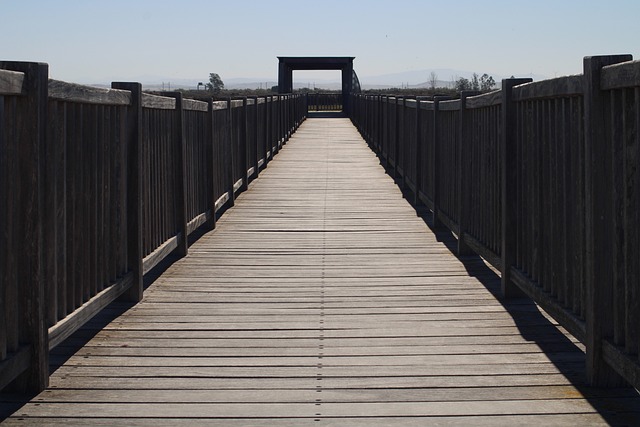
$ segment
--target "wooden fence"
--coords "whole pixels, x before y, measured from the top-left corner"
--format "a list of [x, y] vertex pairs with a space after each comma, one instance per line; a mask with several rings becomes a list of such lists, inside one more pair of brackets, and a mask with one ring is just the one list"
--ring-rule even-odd
[[283, 95], [217, 102], [205, 102], [183, 99], [179, 92], [158, 96], [142, 93], [140, 83], [115, 83], [107, 90], [48, 80], [47, 64], [0, 62], [0, 198], [3, 202], [0, 211], [0, 389], [12, 383], [17, 389], [42, 390], [48, 383], [48, 350], [62, 341], [118, 296], [135, 302], [142, 298], [142, 276], [172, 252], [187, 255], [187, 236], [203, 224], [215, 228], [216, 213], [233, 204], [234, 199], [272, 158], [306, 117], [305, 96]]
[[386, 96], [354, 95], [352, 120], [375, 152], [393, 172], [399, 184], [412, 192], [415, 203], [424, 203], [433, 213], [435, 227], [444, 226], [458, 236], [458, 253], [476, 252], [501, 271], [503, 295], [510, 296], [525, 292], [587, 347], [587, 376], [593, 385], [614, 386], [626, 381], [640, 389], [640, 128], [640, 62], [633, 62], [630, 55], [584, 58], [584, 74], [531, 83], [529, 79], [504, 79], [501, 90], [485, 94], [462, 93], [459, 99], [408, 99]]

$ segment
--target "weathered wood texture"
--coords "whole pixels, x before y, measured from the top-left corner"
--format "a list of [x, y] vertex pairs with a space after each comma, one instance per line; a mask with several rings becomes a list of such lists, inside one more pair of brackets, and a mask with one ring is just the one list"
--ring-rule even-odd
[[4, 70], [0, 70], [0, 95], [4, 96], [9, 95], [23, 95], [24, 74], [23, 72], [7, 70], [2, 69]]
[[[402, 186], [413, 178], [414, 171], [400, 166], [406, 153], [417, 153], [420, 182], [413, 196], [414, 200], [425, 203], [435, 218], [458, 236], [461, 252], [471, 249], [502, 271], [504, 295], [521, 290], [532, 297], [577, 337], [587, 343], [590, 376], [594, 384], [615, 384], [615, 371], [636, 387], [640, 387], [640, 333], [638, 329], [640, 308], [639, 233], [639, 181], [638, 148], [640, 144], [640, 63], [631, 61], [629, 55], [598, 57], [585, 64], [585, 74], [532, 83], [508, 79], [501, 91], [466, 98], [465, 102], [453, 101], [419, 101], [420, 115], [417, 138], [413, 137], [412, 112], [405, 101], [396, 97], [354, 96], [353, 121]], [[382, 124], [381, 139], [377, 139], [377, 120]]]
[[[237, 100], [232, 103], [219, 103], [184, 100], [178, 92], [162, 96], [142, 94], [140, 83], [113, 83], [113, 89], [100, 89], [47, 79], [46, 64], [2, 63], [8, 69], [0, 72], [0, 195], [4, 201], [0, 216], [0, 389], [14, 380], [28, 366], [32, 367], [18, 385], [40, 390], [46, 383], [46, 356], [50, 348], [62, 341], [110, 302], [122, 295], [126, 300], [137, 301], [143, 297], [142, 276], [173, 251], [186, 255], [188, 235], [208, 220], [212, 226], [217, 211], [224, 206], [216, 204], [230, 188], [232, 193], [246, 189], [248, 167], [245, 161], [235, 170], [244, 185], [234, 189], [235, 178], [224, 188], [213, 184], [224, 178], [218, 173], [235, 159], [225, 147], [231, 144], [228, 135], [239, 135], [234, 147], [257, 158], [257, 127], [246, 111], [254, 107]], [[304, 120], [305, 112], [284, 104], [300, 105], [303, 96], [281, 96], [271, 109], [292, 112], [288, 115], [280, 114], [276, 118], [282, 121], [275, 136], [283, 140]], [[216, 120], [220, 114], [228, 115], [229, 105], [238, 119], [230, 133], [231, 122]], [[239, 130], [251, 125], [254, 139]]]
[[[47, 157], [46, 137], [47, 117], [46, 113], [48, 65], [38, 63], [0, 62], [0, 68], [12, 71], [3, 75], [9, 82], [0, 93], [0, 361], [0, 389], [12, 383], [16, 389], [40, 389], [47, 385], [48, 343], [45, 306], [47, 297], [44, 280], [45, 276], [44, 265], [46, 261], [43, 249], [49, 238], [44, 227], [43, 220], [48, 218], [49, 211], [44, 207]], [[19, 92], [14, 88], [20, 79], [22, 73], [22, 84]]]
[[599, 390], [585, 387], [581, 372], [585, 357], [580, 345], [528, 299], [499, 301], [500, 277], [477, 256], [457, 259], [449, 248], [455, 242], [445, 233], [434, 234], [415, 213], [347, 119], [315, 119], [306, 121], [281, 153], [218, 222], [217, 227], [190, 247], [189, 256], [176, 262], [146, 290], [143, 302], [133, 307], [114, 305], [52, 354], [53, 369], [50, 388], [27, 403], [14, 402], [14, 413], [5, 421], [5, 425], [199, 425], [244, 426], [318, 425], [349, 426], [493, 425], [577, 425], [638, 424], [639, 399], [630, 389]]

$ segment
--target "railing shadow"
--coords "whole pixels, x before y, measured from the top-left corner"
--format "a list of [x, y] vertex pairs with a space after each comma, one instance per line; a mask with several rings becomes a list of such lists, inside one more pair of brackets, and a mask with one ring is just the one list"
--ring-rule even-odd
[[439, 242], [445, 245], [458, 259], [471, 277], [476, 278], [495, 298], [512, 318], [520, 334], [524, 339], [537, 345], [565, 378], [575, 387], [580, 395], [574, 397], [586, 399], [597, 412], [611, 425], [640, 425], [640, 397], [637, 391], [631, 387], [627, 388], [599, 388], [588, 386], [585, 375], [585, 366], [586, 360], [584, 351], [577, 342], [569, 338], [559, 327], [543, 314], [542, 310], [534, 301], [527, 297], [504, 299], [501, 294], [500, 275], [478, 255], [457, 256], [457, 237], [449, 230], [444, 227], [434, 227], [433, 213], [424, 206], [414, 206], [408, 190], [403, 190], [404, 197], [416, 210], [417, 215], [422, 219]]

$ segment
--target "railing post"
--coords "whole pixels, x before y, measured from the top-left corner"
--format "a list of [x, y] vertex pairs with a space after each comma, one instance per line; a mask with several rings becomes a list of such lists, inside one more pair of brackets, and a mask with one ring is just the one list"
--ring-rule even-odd
[[307, 91], [304, 96], [305, 102], [305, 108], [307, 115], [309, 111], [309, 94]]
[[417, 209], [420, 203], [420, 199], [419, 195], [421, 187], [422, 177], [422, 166], [421, 162], [422, 156], [421, 131], [422, 133], [421, 116], [421, 106], [420, 99], [416, 98], [416, 147], [415, 154], [416, 152], [415, 165], [416, 175], [415, 184], [415, 188], [413, 200], [413, 204], [417, 211]]
[[384, 95], [384, 101], [382, 105], [383, 111], [382, 110], [383, 124], [383, 136], [381, 148], [380, 153], [380, 157], [385, 168], [388, 166], [388, 159], [389, 133], [389, 95]]
[[394, 128], [395, 137], [394, 152], [393, 156], [394, 162], [393, 177], [396, 184], [398, 177], [399, 159], [400, 147], [399, 149], [400, 141], [400, 105], [399, 100], [401, 99], [396, 96], [394, 100], [395, 106], [395, 130]]
[[254, 169], [254, 179], [258, 178], [260, 170], [259, 171], [260, 150], [259, 135], [258, 128], [259, 130], [258, 124], [259, 118], [258, 97], [251, 97], [254, 103], [253, 110], [253, 128], [251, 131], [251, 136], [254, 153], [252, 160], [252, 166]]
[[[277, 154], [280, 148], [281, 140], [280, 112], [281, 110], [281, 95], [277, 95], [272, 98], [273, 103], [272, 108], [273, 106], [272, 113], [273, 137], [272, 146], [272, 158]], [[274, 141], [276, 145], [273, 145]]]
[[468, 221], [467, 216], [471, 207], [469, 203], [469, 195], [464, 192], [468, 178], [469, 164], [467, 157], [471, 150], [466, 148], [471, 144], [467, 140], [470, 136], [465, 125], [466, 117], [466, 101], [468, 97], [479, 94], [479, 92], [471, 91], [462, 91], [460, 95], [459, 132], [458, 167], [458, 173], [457, 194], [459, 210], [459, 216], [458, 221], [459, 229], [457, 245], [457, 256], [470, 255], [474, 253], [465, 242], [464, 236], [466, 231], [466, 226]]
[[226, 140], [228, 159], [224, 159], [228, 161], [228, 182], [229, 208], [235, 205], [235, 195], [234, 186], [235, 182], [234, 171], [234, 165], [235, 161], [234, 157], [233, 138], [232, 102], [229, 96], [226, 101], [227, 101], [226, 134]]
[[376, 152], [379, 154], [381, 150], [382, 131], [383, 127], [382, 106], [382, 95], [376, 95], [374, 99], [377, 107], [376, 112], [376, 117], [375, 119], [377, 123], [376, 140], [375, 144]]
[[440, 101], [448, 99], [447, 97], [439, 97], [434, 97], [433, 116], [433, 132], [432, 137], [433, 147], [433, 156], [431, 160], [431, 165], [433, 189], [432, 201], [433, 203], [433, 229], [439, 229], [444, 227], [439, 218], [439, 195], [440, 161], [440, 153], [439, 122], [439, 105]]
[[207, 164], [208, 164], [209, 178], [211, 181], [210, 204], [211, 216], [208, 222], [208, 227], [211, 231], [216, 228], [216, 209], [215, 205], [216, 201], [216, 194], [215, 190], [216, 186], [216, 173], [214, 172], [216, 168], [216, 156], [214, 144], [214, 127], [215, 129], [213, 99], [209, 97], [208, 102], [208, 114], [209, 112], [207, 123], [207, 140], [211, 150], [208, 157]]
[[175, 98], [176, 104], [175, 115], [176, 113], [176, 124], [173, 139], [175, 146], [174, 152], [177, 154], [176, 165], [176, 181], [175, 190], [176, 204], [177, 220], [181, 237], [178, 242], [178, 246], [175, 252], [180, 256], [186, 256], [188, 252], [187, 205], [187, 193], [186, 188], [187, 184], [186, 169], [186, 151], [185, 128], [183, 101], [183, 97], [181, 92], [172, 92], [165, 95]]
[[248, 102], [247, 97], [242, 97], [242, 117], [240, 141], [240, 162], [242, 169], [242, 184], [239, 190], [241, 192], [248, 190], [249, 174], [248, 172], [249, 168], [247, 154], [249, 151], [248, 147], [249, 143], [248, 124]]
[[[408, 111], [407, 103], [407, 99], [405, 96], [402, 101], [402, 109], [401, 115], [402, 119], [401, 126], [399, 129], [399, 133], [401, 136], [400, 141], [401, 139], [402, 149], [398, 151], [398, 157], [400, 157], [404, 160], [406, 160], [408, 153], [408, 140], [409, 142], [408, 134], [408, 130], [406, 125], [407, 121]], [[400, 188], [403, 193], [407, 186], [407, 175], [408, 171], [406, 165], [406, 161], [400, 162], [398, 159], [398, 164], [402, 166], [402, 178], [400, 182]], [[400, 156], [400, 151], [403, 154]]]
[[612, 252], [615, 239], [615, 232], [613, 224], [614, 212], [613, 191], [614, 187], [613, 154], [613, 147], [608, 144], [605, 135], [605, 117], [606, 107], [601, 90], [601, 70], [604, 66], [632, 60], [631, 55], [615, 55], [611, 56], [584, 57], [585, 177], [586, 214], [585, 219], [586, 245], [586, 308], [586, 360], [588, 381], [594, 386], [605, 387], [620, 386], [625, 381], [604, 361], [602, 347], [603, 340], [613, 336], [613, 278]]
[[139, 302], [143, 296], [143, 239], [142, 208], [143, 192], [142, 188], [143, 176], [142, 138], [142, 87], [140, 83], [112, 82], [112, 88], [131, 91], [131, 103], [128, 110], [127, 125], [127, 155], [128, 161], [127, 170], [127, 252], [129, 264], [132, 270], [133, 278], [132, 286], [122, 295], [121, 299], [132, 302]]
[[516, 162], [516, 133], [517, 129], [516, 125], [515, 104], [512, 98], [512, 88], [517, 85], [532, 82], [531, 78], [519, 79], [503, 79], [502, 84], [502, 125], [500, 141], [501, 175], [501, 212], [502, 216], [501, 229], [501, 254], [503, 269], [501, 276], [501, 288], [503, 297], [508, 298], [523, 295], [520, 290], [511, 279], [511, 266], [515, 264], [516, 244], [516, 231], [517, 217], [516, 202], [517, 186], [516, 181], [517, 177]]
[[[3, 200], [2, 203], [13, 204], [12, 209], [16, 211], [15, 231], [22, 241], [18, 248], [13, 248], [17, 262], [17, 276], [14, 284], [18, 285], [16, 300], [7, 302], [15, 305], [20, 324], [14, 326], [21, 331], [17, 345], [27, 345], [31, 346], [29, 367], [12, 383], [16, 391], [38, 392], [47, 387], [49, 379], [49, 359], [48, 330], [46, 322], [46, 302], [45, 279], [43, 272], [43, 263], [44, 251], [53, 249], [43, 247], [43, 217], [54, 213], [44, 211], [45, 169], [46, 155], [46, 134], [48, 91], [48, 65], [41, 63], [11, 62], [0, 62], [0, 68], [24, 73], [23, 93], [24, 97], [18, 104], [17, 119], [15, 123], [18, 140], [15, 145], [16, 157], [6, 160], [16, 162], [18, 174], [15, 178], [19, 183], [20, 189], [19, 194], [13, 195], [11, 200]], [[5, 292], [4, 286], [0, 282], [0, 291]], [[5, 379], [0, 376], [0, 381], [6, 384]]]
[[267, 168], [269, 161], [270, 163], [271, 147], [271, 137], [270, 135], [271, 129], [269, 117], [270, 117], [270, 106], [271, 102], [269, 101], [270, 97], [265, 95], [265, 102], [263, 122], [263, 149], [264, 161], [263, 168]]

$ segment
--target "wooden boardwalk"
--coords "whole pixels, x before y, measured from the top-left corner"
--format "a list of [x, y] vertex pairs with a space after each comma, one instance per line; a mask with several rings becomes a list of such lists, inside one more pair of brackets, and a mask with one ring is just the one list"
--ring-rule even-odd
[[276, 158], [210, 232], [191, 245], [189, 256], [170, 266], [146, 291], [142, 302], [134, 307], [114, 305], [52, 353], [54, 368], [50, 388], [26, 403], [4, 395], [3, 409], [13, 414], [3, 422], [9, 425], [278, 426], [573, 425], [639, 424], [640, 401], [633, 390], [599, 390], [583, 387], [584, 355], [580, 345], [528, 300], [498, 300], [499, 277], [477, 257], [456, 258], [448, 248], [452, 236], [434, 233], [411, 207], [347, 119], [313, 119], [307, 120]]

